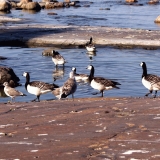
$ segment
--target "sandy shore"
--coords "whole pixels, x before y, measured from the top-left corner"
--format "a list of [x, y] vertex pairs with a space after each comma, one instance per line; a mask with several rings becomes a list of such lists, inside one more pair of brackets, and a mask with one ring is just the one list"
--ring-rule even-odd
[[48, 101], [26, 103], [4, 104], [0, 103], [0, 117], [1, 121], [0, 128], [0, 159], [37, 159], [76, 160], [85, 159], [96, 160], [109, 159], [113, 160], [128, 159], [154, 159], [158, 160], [160, 157], [159, 151], [160, 145], [159, 141], [160, 137], [159, 121], [160, 117], [159, 110], [160, 107], [159, 98], [154, 99], [148, 98], [104, 98], [96, 97], [98, 98], [75, 99], [74, 104], [72, 99]]

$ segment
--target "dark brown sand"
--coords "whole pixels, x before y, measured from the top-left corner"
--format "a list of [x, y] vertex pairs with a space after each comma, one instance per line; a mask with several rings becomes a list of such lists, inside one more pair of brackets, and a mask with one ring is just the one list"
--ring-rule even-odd
[[160, 111], [160, 105], [159, 98], [154, 99], [148, 98], [102, 98], [99, 97], [95, 98], [75, 99], [74, 103], [72, 99], [44, 101], [40, 102], [22, 103], [8, 104], [0, 104], [0, 159], [5, 159], [9, 160], [16, 159], [21, 159], [25, 160], [36, 159], [51, 160], [49, 159], [62, 160], [82, 160], [86, 159], [91, 160], [118, 160], [123, 159], [127, 160], [140, 159], [138, 160], [147, 159], [152, 159], [156, 160], [160, 159]]

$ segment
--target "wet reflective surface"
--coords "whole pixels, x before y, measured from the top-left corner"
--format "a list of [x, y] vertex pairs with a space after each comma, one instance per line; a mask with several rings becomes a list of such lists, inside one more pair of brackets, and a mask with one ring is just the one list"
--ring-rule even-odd
[[[82, 6], [80, 7], [75, 7], [52, 9], [42, 9], [42, 10], [38, 12], [34, 12], [23, 10], [11, 10], [11, 13], [6, 15], [8, 16], [16, 18], [20, 18], [25, 19], [25, 22], [35, 24], [33, 23], [60, 25], [82, 25], [99, 26], [122, 27], [129, 28], [146, 29], [150, 29], [159, 30], [160, 26], [159, 25], [154, 23], [154, 20], [158, 17], [160, 8], [160, 3], [159, 3], [155, 5], [149, 5], [147, 2], [150, 0], [142, 0], [136, 3], [131, 4], [127, 3], [124, 2], [126, 1], [112, 0], [95, 0], [89, 1], [81, 0], [81, 2], [76, 4]], [[52, 13], [53, 12], [58, 14], [56, 15], [48, 15], [48, 13]]]
[[[27, 92], [24, 87], [25, 79], [22, 75], [24, 71], [30, 72], [31, 81], [36, 80], [40, 80], [45, 82], [54, 83], [60, 86], [66, 81], [68, 77], [72, 67], [77, 67], [77, 73], [84, 73], [89, 74], [89, 70], [85, 68], [91, 63], [95, 68], [95, 76], [100, 76], [111, 79], [117, 81], [122, 84], [120, 87], [122, 89], [116, 89], [105, 91], [104, 96], [111, 97], [111, 96], [122, 97], [126, 96], [128, 97], [133, 96], [138, 97], [138, 96], [142, 97], [149, 91], [142, 85], [141, 81], [142, 69], [139, 65], [141, 61], [146, 62], [148, 68], [148, 72], [154, 74], [160, 75], [159, 63], [156, 59], [160, 59], [160, 50], [129, 49], [119, 49], [107, 47], [105, 48], [97, 48], [96, 56], [92, 55], [92, 59], [91, 61], [90, 56], [85, 49], [61, 49], [57, 50], [64, 56], [64, 58], [69, 62], [65, 64], [64, 70], [62, 66], [60, 66], [56, 69], [50, 57], [46, 56], [42, 56], [42, 53], [45, 48], [21, 48], [1, 47], [1, 56], [9, 57], [7, 58], [9, 59], [0, 61], [1, 65], [9, 66], [9, 67], [13, 68], [15, 72], [20, 79], [20, 83], [23, 85], [15, 88], [28, 95], [25, 97], [17, 97], [15, 101], [28, 101], [32, 100], [36, 97], [28, 93]], [[101, 95], [93, 95], [97, 90], [92, 89], [88, 83], [84, 83], [80, 82], [82, 83], [78, 83], [78, 87], [74, 97], [96, 97]], [[56, 99], [51, 93], [49, 93], [41, 96], [40, 100], [49, 99]], [[0, 102], [5, 102], [11, 99], [9, 97], [1, 97]]]

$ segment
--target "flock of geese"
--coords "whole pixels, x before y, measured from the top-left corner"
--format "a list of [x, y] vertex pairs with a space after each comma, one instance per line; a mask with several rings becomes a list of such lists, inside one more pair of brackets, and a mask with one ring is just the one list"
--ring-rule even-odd
[[[32, 94], [36, 96], [37, 97], [31, 101], [40, 101], [40, 96], [49, 92], [52, 92], [53, 95], [59, 99], [65, 98], [72, 94], [73, 101], [74, 99], [74, 93], [76, 92], [77, 86], [77, 81], [81, 80], [84, 81], [88, 81], [91, 87], [99, 91], [95, 94], [101, 93], [102, 98], [105, 90], [109, 90], [114, 88], [117, 89], [121, 89], [117, 86], [122, 84], [118, 83], [120, 82], [113, 81], [102, 77], [98, 77], [94, 76], [95, 69], [93, 65], [88, 65], [87, 69], [91, 71], [89, 75], [85, 74], [78, 74], [75, 67], [72, 67], [70, 74], [69, 72], [69, 77], [65, 83], [60, 87], [57, 85], [53, 83], [53, 84], [46, 83], [41, 81], [30, 81], [30, 75], [28, 72], [24, 72], [22, 76], [26, 77], [25, 88], [28, 92], [28, 93]], [[144, 96], [147, 96], [153, 92], [154, 91], [156, 92], [155, 93], [153, 97], [155, 98], [157, 94], [157, 91], [160, 90], [160, 77], [156, 75], [150, 74], [147, 73], [147, 67], [145, 62], [141, 62], [140, 65], [141, 66], [143, 71], [142, 76], [142, 84], [150, 91]], [[11, 97], [11, 101], [12, 103], [16, 96], [25, 96], [27, 95], [19, 91], [14, 88], [10, 87], [8, 82], [4, 82], [4, 91], [7, 96]], [[61, 56], [59, 52], [53, 50], [52, 52], [53, 52], [52, 60], [57, 68], [58, 65], [63, 65], [63, 68], [66, 61], [62, 55]], [[91, 37], [89, 42], [87, 42], [85, 48], [86, 46], [87, 51], [91, 52], [95, 52], [96, 48], [92, 42], [92, 37]]]

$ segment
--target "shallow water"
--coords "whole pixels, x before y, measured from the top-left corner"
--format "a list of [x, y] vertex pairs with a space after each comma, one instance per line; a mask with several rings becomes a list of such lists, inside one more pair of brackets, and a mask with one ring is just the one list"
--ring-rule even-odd
[[[9, 66], [9, 67], [13, 68], [18, 77], [21, 79], [22, 86], [15, 88], [28, 95], [25, 97], [17, 97], [15, 101], [28, 101], [32, 100], [36, 97], [28, 93], [27, 92], [24, 87], [25, 81], [25, 77], [22, 76], [23, 72], [26, 71], [30, 72], [31, 77], [31, 81], [36, 80], [40, 80], [46, 82], [53, 83], [57, 84], [61, 86], [67, 79], [70, 71], [73, 66], [77, 68], [77, 73], [84, 73], [89, 74], [89, 70], [85, 68], [91, 63], [95, 68], [95, 76], [102, 76], [106, 78], [112, 79], [122, 84], [120, 87], [122, 89], [116, 89], [105, 91], [104, 96], [109, 97], [124, 97], [124, 96], [128, 97], [133, 96], [138, 97], [138, 96], [142, 97], [149, 91], [142, 85], [141, 81], [142, 69], [139, 65], [141, 61], [145, 61], [148, 67], [148, 72], [155, 74], [160, 75], [159, 64], [158, 59], [160, 59], [160, 50], [129, 49], [119, 49], [107, 47], [105, 48], [97, 48], [98, 51], [91, 61], [85, 49], [60, 49], [58, 50], [65, 58], [68, 62], [65, 67], [63, 72], [63, 67], [59, 67], [59, 71], [60, 75], [58, 79], [54, 82], [54, 78], [56, 75], [52, 73], [55, 71], [55, 67], [50, 57], [42, 56], [42, 51], [46, 48], [27, 48], [1, 47], [1, 56], [5, 56], [9, 58], [6, 60], [0, 61], [1, 65]], [[96, 97], [101, 95], [91, 95], [97, 91], [93, 89], [86, 83], [78, 83], [78, 87], [74, 97]], [[50, 93], [41, 96], [40, 100], [49, 99], [57, 99]], [[5, 102], [11, 99], [8, 97], [1, 97], [0, 102]]]
[[[128, 28], [149, 29], [158, 30], [160, 29], [159, 25], [154, 23], [154, 20], [158, 17], [160, 8], [160, 3], [156, 5], [150, 5], [146, 3], [150, 0], [142, 0], [137, 3], [134, 3], [134, 5], [127, 5], [125, 1], [114, 0], [95, 0], [89, 1], [81, 0], [79, 4], [82, 7], [75, 7], [55, 9], [43, 9], [39, 12], [34, 13], [30, 11], [20, 10], [12, 10], [10, 14], [7, 15], [9, 16], [18, 18], [22, 18], [26, 20], [27, 20], [28, 25], [30, 23], [48, 24], [59, 25], [81, 25], [100, 26], [121, 27]], [[51, 12], [57, 13], [59, 15], [48, 15], [48, 13], [52, 13]], [[89, 5], [89, 7], [85, 7], [85, 6]]]

